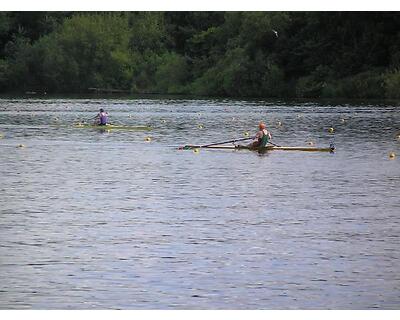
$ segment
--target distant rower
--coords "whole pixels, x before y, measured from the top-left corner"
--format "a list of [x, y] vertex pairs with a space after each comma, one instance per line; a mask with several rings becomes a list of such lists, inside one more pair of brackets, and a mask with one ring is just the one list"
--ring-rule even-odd
[[259, 130], [256, 134], [254, 138], [254, 140], [250, 145], [249, 143], [249, 147], [256, 148], [262, 148], [266, 146], [266, 145], [272, 137], [268, 130], [266, 129], [266, 125], [262, 122], [260, 122], [259, 126]]
[[107, 125], [108, 123], [108, 114], [109, 113], [105, 112], [103, 108], [101, 108], [95, 118], [97, 124], [100, 125]]

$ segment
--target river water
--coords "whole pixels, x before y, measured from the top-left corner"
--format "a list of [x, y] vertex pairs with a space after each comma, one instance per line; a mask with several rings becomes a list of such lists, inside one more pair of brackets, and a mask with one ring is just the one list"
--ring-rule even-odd
[[[4, 99], [0, 100], [0, 309], [400, 309], [400, 138], [400, 113], [398, 104], [360, 103], [342, 103], [217, 100], [153, 99]], [[317, 147], [335, 143], [336, 153], [274, 151], [264, 154], [248, 151], [209, 150], [201, 149], [199, 153], [175, 148], [185, 144], [203, 144], [244, 137], [245, 132], [254, 133], [259, 120], [264, 120], [272, 133], [274, 144], [305, 147], [312, 141]], [[152, 125], [153, 131], [119, 131], [103, 132], [91, 129], [73, 128], [70, 123], [94, 116], [100, 107], [106, 108], [113, 122], [135, 125]], [[393, 151], [398, 158], [388, 158]]]

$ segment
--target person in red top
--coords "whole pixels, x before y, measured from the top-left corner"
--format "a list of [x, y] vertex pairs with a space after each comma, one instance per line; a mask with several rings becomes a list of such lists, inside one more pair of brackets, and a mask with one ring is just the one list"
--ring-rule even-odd
[[254, 141], [248, 145], [249, 147], [256, 148], [261, 148], [265, 147], [268, 142], [272, 139], [270, 132], [266, 129], [266, 127], [265, 123], [261, 122], [260, 122], [259, 126], [259, 130], [256, 134], [254, 138]]

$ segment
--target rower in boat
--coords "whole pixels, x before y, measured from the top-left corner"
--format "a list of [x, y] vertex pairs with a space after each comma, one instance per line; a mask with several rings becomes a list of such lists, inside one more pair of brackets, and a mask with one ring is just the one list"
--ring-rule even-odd
[[[261, 122], [259, 124], [259, 130], [254, 137], [255, 138], [249, 138], [237, 139], [220, 142], [203, 145], [187, 145], [177, 148], [180, 150], [195, 150], [201, 148], [213, 149], [228, 150], [238, 150], [242, 149], [247, 150], [257, 151], [261, 153], [274, 150], [289, 151], [329, 152], [333, 153], [335, 151], [335, 147], [333, 143], [328, 147], [312, 147], [281, 146], [271, 142], [270, 140], [272, 139], [270, 132], [266, 128], [265, 123]], [[236, 145], [235, 142], [248, 140], [253, 139], [253, 142], [247, 145]], [[232, 143], [235, 145], [225, 145], [228, 143]], [[268, 142], [270, 145], [267, 146]]]
[[259, 148], [264, 148], [267, 144], [272, 138], [270, 132], [268, 131], [264, 122], [260, 122], [259, 125], [259, 130], [256, 134], [254, 138], [254, 141], [247, 146], [247, 147], [256, 149]]
[[108, 123], [108, 113], [103, 110], [105, 109], [101, 108], [100, 108], [99, 113], [96, 115], [95, 120], [95, 124], [100, 125], [107, 125]]

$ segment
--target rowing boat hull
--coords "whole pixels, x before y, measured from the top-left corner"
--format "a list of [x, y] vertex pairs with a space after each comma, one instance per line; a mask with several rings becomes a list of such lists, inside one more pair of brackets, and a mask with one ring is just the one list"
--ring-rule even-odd
[[286, 151], [297, 151], [318, 152], [334, 152], [334, 147], [321, 148], [315, 147], [296, 147], [274, 146], [266, 146], [262, 148], [253, 148], [245, 146], [235, 145], [222, 145], [202, 146], [188, 145], [182, 148], [185, 149], [193, 149], [200, 148], [211, 149], [234, 150], [240, 150], [263, 151], [271, 151], [275, 150]]
[[102, 130], [130, 130], [134, 131], [136, 130], [147, 131], [151, 130], [151, 127], [145, 126], [135, 126], [115, 125], [111, 125], [113, 124], [107, 125], [103, 125], [83, 124], [77, 124], [73, 126], [75, 127], [73, 128], [84, 128]]

